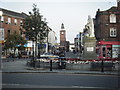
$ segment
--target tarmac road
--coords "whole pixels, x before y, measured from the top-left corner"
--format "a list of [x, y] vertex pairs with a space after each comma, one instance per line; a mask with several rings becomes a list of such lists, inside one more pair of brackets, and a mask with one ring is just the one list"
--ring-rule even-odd
[[3, 88], [93, 88], [93, 90], [96, 88], [97, 89], [111, 90], [113, 89], [117, 90], [118, 86], [118, 77], [116, 76], [109, 75], [111, 76], [105, 75], [98, 75], [82, 74], [64, 74], [56, 73], [58, 74], [54, 73], [3, 73]]

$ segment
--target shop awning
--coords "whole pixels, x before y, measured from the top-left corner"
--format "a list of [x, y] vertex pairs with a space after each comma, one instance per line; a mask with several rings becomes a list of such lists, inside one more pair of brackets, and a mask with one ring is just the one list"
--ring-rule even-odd
[[101, 45], [120, 45], [120, 41], [100, 41], [96, 44]]

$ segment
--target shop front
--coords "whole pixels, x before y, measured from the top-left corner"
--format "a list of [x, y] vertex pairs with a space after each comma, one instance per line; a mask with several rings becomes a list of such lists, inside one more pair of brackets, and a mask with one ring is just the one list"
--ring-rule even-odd
[[119, 53], [120, 55], [120, 41], [99, 41], [97, 44], [97, 49], [96, 47], [97, 54], [99, 59], [115, 59], [116, 58], [117, 60]]

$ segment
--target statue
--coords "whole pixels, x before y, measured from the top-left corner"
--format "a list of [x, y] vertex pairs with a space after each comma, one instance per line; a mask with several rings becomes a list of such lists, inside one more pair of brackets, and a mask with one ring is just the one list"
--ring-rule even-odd
[[85, 28], [87, 31], [87, 37], [89, 34], [90, 37], [94, 37], [95, 36], [94, 33], [94, 25], [93, 20], [89, 14], [88, 19], [88, 21], [86, 25], [85, 24]]

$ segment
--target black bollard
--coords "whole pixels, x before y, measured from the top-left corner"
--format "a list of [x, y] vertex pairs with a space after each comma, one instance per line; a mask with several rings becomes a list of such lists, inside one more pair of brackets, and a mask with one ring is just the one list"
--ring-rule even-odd
[[52, 71], [52, 60], [50, 60], [50, 71]]
[[102, 58], [101, 67], [101, 72], [104, 72], [104, 62]]

